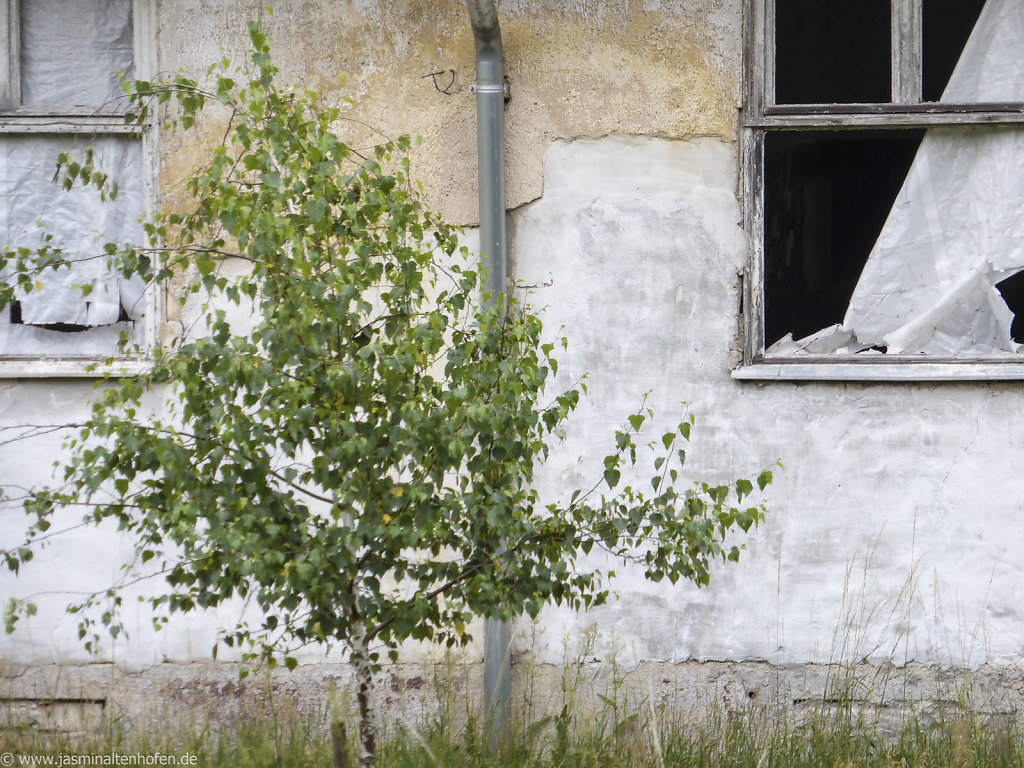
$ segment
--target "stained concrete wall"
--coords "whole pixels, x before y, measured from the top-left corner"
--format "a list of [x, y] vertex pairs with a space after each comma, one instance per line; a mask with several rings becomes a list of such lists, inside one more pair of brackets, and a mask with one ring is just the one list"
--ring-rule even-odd
[[[620, 134], [678, 137], [715, 136], [730, 141], [734, 138], [740, 83], [740, 3], [699, 0], [624, 0], [568, 2], [561, 0], [517, 0], [498, 4], [512, 97], [506, 116], [508, 139], [508, 205], [513, 209], [543, 194], [543, 154], [552, 140]], [[275, 45], [283, 79], [316, 89], [353, 121], [342, 128], [356, 146], [405, 133], [424, 136], [424, 146], [413, 159], [429, 202], [452, 221], [468, 225], [476, 221], [475, 101], [468, 88], [475, 78], [474, 46], [465, 5], [460, 0], [396, 3], [379, 0], [346, 0], [330, 3], [290, 0], [275, 4], [274, 15], [261, 14]], [[224, 55], [243, 61], [246, 42], [244, 20], [259, 14], [259, 4], [222, 0], [160, 0], [159, 67], [166, 72], [181, 69], [200, 75]], [[177, 182], [203, 149], [166, 137], [161, 181], [165, 199], [173, 199]]]
[[868, 658], [972, 664], [1020, 657], [1023, 635], [1014, 595], [1022, 574], [1015, 554], [1021, 534], [1021, 492], [1008, 479], [1021, 439], [1012, 428], [1024, 404], [1017, 386], [997, 384], [916, 384], [757, 383], [733, 381], [729, 374], [739, 357], [739, 273], [746, 257], [735, 191], [735, 145], [715, 139], [676, 141], [631, 137], [554, 143], [546, 154], [545, 196], [513, 215], [516, 272], [537, 287], [532, 300], [545, 308], [549, 327], [564, 326], [572, 342], [564, 364], [567, 378], [590, 371], [590, 395], [566, 443], [550, 463], [544, 489], [553, 495], [599, 474], [601, 452], [614, 428], [649, 390], [648, 402], [668, 425], [684, 400], [697, 419], [688, 465], [695, 474], [723, 482], [779, 459], [785, 464], [769, 494], [771, 512], [765, 525], [746, 538], [747, 551], [738, 566], [718, 569], [707, 590], [651, 584], [627, 576], [618, 602], [585, 615], [551, 611], [545, 636], [577, 635], [591, 621], [616, 634], [638, 660], [761, 659], [782, 663]]
[[[764, 526], [748, 535], [742, 562], [715, 570], [710, 588], [653, 584], [622, 568], [617, 601], [586, 614], [548, 609], [536, 625], [520, 624], [516, 645], [523, 657], [557, 665], [591, 625], [598, 629], [591, 656], [658, 670], [659, 679], [701, 680], [691, 661], [744, 662], [756, 677], [766, 664], [797, 681], [804, 666], [839, 660], [1014, 670], [1024, 656], [1024, 615], [1019, 608], [1024, 491], [1015, 480], [1024, 399], [1017, 384], [870, 384], [737, 382], [730, 377], [741, 351], [740, 276], [748, 246], [741, 223], [736, 117], [741, 84], [741, 4], [739, 0], [505, 0], [499, 6], [513, 96], [507, 112], [511, 270], [531, 291], [553, 337], [561, 327], [571, 343], [561, 362], [566, 382], [587, 372], [590, 393], [539, 481], [542, 494], [553, 499], [598, 478], [615, 429], [647, 397], [663, 426], [687, 409], [698, 417], [688, 467], [698, 476], [721, 482], [784, 462], [768, 495], [770, 514]], [[357, 145], [383, 134], [422, 133], [426, 140], [413, 159], [429, 202], [452, 220], [473, 226], [476, 214], [472, 39], [464, 7], [458, 0], [418, 3], [357, 0], [329, 3], [280, 0], [267, 22], [283, 77], [319, 89], [333, 103], [352, 95], [344, 127]], [[109, 530], [56, 541], [17, 579], [0, 575], [0, 591], [7, 596], [43, 593], [40, 614], [0, 642], [10, 680], [49, 679], [38, 670], [54, 661], [72, 669], [89, 661], [74, 636], [74, 622], [61, 617], [62, 590], [101, 587], [117, 575], [116, 563], [130, 552]], [[160, 69], [200, 72], [223, 55], [243, 58], [245, 20], [257, 7], [229, 0], [161, 0], [157, 36]], [[141, 611], [112, 655], [134, 676], [208, 659], [215, 626], [232, 615], [187, 617], [154, 635]], [[92, 390], [82, 381], [0, 381], [0, 425], [73, 420], [85, 413]], [[3, 450], [2, 482], [24, 484], [46, 478], [61, 441], [48, 435]], [[207, 149], [193, 138], [164, 133], [160, 142], [162, 204], [181, 207], [180, 181]], [[10, 538], [18, 522], [5, 511], [4, 536]]]

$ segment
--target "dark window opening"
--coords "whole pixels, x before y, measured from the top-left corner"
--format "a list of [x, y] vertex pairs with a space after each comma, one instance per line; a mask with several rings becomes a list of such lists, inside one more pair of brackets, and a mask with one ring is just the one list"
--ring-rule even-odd
[[[72, 323], [57, 322], [59, 323], [35, 323], [30, 325], [48, 330], [64, 333], [76, 333], [86, 331], [95, 326]], [[23, 318], [22, 303], [16, 300], [9, 305], [9, 320], [12, 325], [26, 325]], [[116, 323], [129, 322], [131, 319], [126, 308], [121, 303]]]
[[74, 333], [83, 332], [89, 330], [90, 326], [77, 324], [61, 323], [47, 323], [35, 326], [43, 329], [65, 333]]
[[864, 266], [903, 183], [925, 131], [919, 130], [808, 131], [769, 132], [765, 137], [764, 192], [765, 235], [764, 266], [765, 346], [769, 346], [791, 332], [796, 340], [843, 321], [850, 300]]
[[986, 0], [925, 0], [923, 7], [923, 72], [923, 99], [927, 102], [939, 101]]
[[776, 104], [840, 103], [887, 103], [891, 101], [890, 0], [777, 0], [775, 25], [776, 41]]
[[1015, 316], [1011, 325], [1011, 336], [1014, 342], [1024, 343], [1024, 272], [1020, 272], [995, 284], [1006, 304]]

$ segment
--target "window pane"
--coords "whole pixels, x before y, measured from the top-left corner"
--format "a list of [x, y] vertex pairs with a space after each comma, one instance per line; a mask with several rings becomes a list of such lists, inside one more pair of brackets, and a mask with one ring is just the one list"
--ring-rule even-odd
[[924, 131], [903, 130], [899, 131], [809, 131], [768, 133], [765, 142], [765, 340], [768, 347], [790, 332], [796, 340], [843, 321], [854, 287], [903, 183]]
[[925, 101], [936, 102], [941, 98], [951, 75], [986, 0], [925, 0], [923, 7], [923, 97]]
[[981, 12], [952, 72], [941, 98], [945, 102], [1024, 102], [1024, 57], [1020, 54], [1024, 47], [1024, 17], [1019, 0], [989, 0]]
[[[42, 274], [43, 289], [22, 295], [10, 318], [15, 323], [46, 328], [73, 330], [113, 324], [120, 320], [140, 318], [142, 314], [139, 286], [127, 284], [108, 271], [102, 245], [108, 241], [142, 242], [139, 220], [143, 212], [141, 141], [121, 136], [94, 137], [88, 142], [94, 149], [96, 166], [121, 184], [117, 201], [102, 203], [96, 189], [79, 187], [68, 193], [52, 182], [57, 153], [71, 149], [72, 138], [60, 136], [7, 135], [0, 144], [0, 246], [37, 248], [42, 244], [41, 227], [54, 237], [50, 245], [64, 249], [70, 258], [78, 260], [72, 269]], [[92, 283], [97, 287], [86, 297], [77, 285]], [[75, 155], [83, 157], [86, 142], [81, 140]]]
[[953, 357], [1018, 353], [1011, 336], [1013, 316], [1020, 307], [1007, 304], [1016, 301], [1012, 284], [1002, 296], [998, 285], [1024, 269], [1024, 221], [1019, 213], [1024, 190], [1024, 130], [1004, 126], [942, 126], [928, 129], [902, 188], [866, 264], [843, 321], [862, 341], [886, 347], [890, 354], [935, 354]]
[[131, 0], [21, 0], [21, 69], [22, 103], [29, 106], [101, 106], [119, 94], [118, 72], [132, 73], [133, 63]]
[[[947, 125], [911, 133], [895, 131], [767, 135], [765, 208], [766, 336], [769, 345], [783, 337], [771, 354], [898, 354], [963, 358], [1019, 354], [1022, 329], [1016, 319], [1024, 300], [1024, 220], [1019, 213], [1024, 192], [1024, 131], [1018, 127]], [[790, 331], [796, 341], [783, 339]]]
[[776, 0], [776, 104], [824, 103], [887, 103], [891, 101], [890, 0]]

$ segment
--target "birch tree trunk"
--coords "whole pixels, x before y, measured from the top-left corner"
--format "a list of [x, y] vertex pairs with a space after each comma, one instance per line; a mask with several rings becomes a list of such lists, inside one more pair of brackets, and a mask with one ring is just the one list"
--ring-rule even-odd
[[376, 754], [376, 730], [373, 691], [373, 683], [367, 636], [360, 620], [356, 619], [356, 630], [354, 634], [351, 661], [356, 671], [356, 693], [359, 712], [359, 724], [358, 747], [359, 763], [361, 768], [375, 768]]

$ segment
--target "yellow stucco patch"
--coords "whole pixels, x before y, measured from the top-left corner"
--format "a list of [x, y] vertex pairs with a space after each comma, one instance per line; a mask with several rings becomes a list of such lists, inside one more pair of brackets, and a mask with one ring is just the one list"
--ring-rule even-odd
[[[734, 3], [687, 0], [579, 0], [568, 2], [518, 0], [498, 4], [512, 97], [507, 112], [508, 207], [520, 205], [542, 194], [542, 156], [552, 140], [618, 134], [670, 137], [716, 136], [733, 140], [739, 84], [739, 7]], [[476, 119], [474, 98], [467, 89], [475, 79], [473, 38], [463, 1], [445, 0], [428, 4], [357, 0], [328, 4], [311, 0], [279, 0], [272, 17], [265, 17], [283, 79], [316, 88], [330, 102], [341, 106], [347, 120], [340, 128], [355, 146], [370, 145], [382, 135], [421, 134], [426, 140], [414, 156], [415, 172], [424, 185], [429, 202], [453, 220], [471, 225], [476, 219]], [[207, 0], [199, 9], [184, 0], [166, 0], [161, 7], [160, 68], [200, 70], [226, 53], [237, 61], [244, 58], [243, 17], [236, 2]], [[174, 141], [162, 145], [165, 175], [202, 154], [200, 145]], [[173, 199], [172, 181], [162, 179], [162, 191]]]

